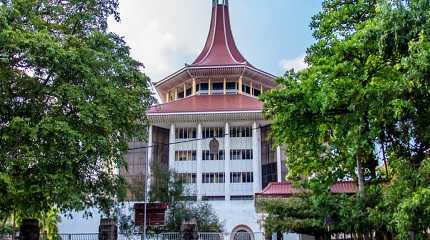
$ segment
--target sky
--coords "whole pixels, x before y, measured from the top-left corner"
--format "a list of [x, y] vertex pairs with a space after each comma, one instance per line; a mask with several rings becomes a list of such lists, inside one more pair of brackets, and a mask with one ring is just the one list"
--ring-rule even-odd
[[[212, 0], [120, 0], [119, 10], [121, 17], [121, 22], [109, 21], [109, 30], [115, 32], [124, 37], [131, 50], [132, 57], [143, 63], [145, 67], [145, 73], [150, 77], [152, 82], [157, 82], [188, 64], [192, 63], [204, 46], [209, 30]], [[307, 67], [303, 60], [306, 50], [314, 41], [309, 25], [312, 17], [321, 9], [321, 0], [230, 0], [230, 15], [233, 34], [237, 45], [242, 54], [249, 62], [260, 69], [279, 76], [291, 68], [298, 70]]]

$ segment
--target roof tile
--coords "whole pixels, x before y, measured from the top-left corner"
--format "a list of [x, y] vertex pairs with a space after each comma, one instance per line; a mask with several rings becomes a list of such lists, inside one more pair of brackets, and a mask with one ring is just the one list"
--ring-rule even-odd
[[155, 105], [148, 110], [148, 114], [169, 113], [206, 112], [210, 112], [249, 111], [263, 111], [263, 103], [254, 97], [239, 94], [237, 95], [197, 95], [178, 100], [163, 104]]

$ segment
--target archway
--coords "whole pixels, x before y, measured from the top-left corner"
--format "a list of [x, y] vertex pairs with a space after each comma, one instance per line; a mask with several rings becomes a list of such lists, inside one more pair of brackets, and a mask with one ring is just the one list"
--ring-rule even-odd
[[245, 225], [238, 225], [240, 226], [236, 226], [233, 230], [230, 237], [231, 240], [255, 240], [255, 238], [252, 229]]

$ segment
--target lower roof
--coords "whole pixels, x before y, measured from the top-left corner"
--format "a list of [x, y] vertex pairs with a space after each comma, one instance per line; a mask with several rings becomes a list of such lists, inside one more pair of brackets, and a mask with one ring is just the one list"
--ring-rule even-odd
[[167, 103], [156, 105], [151, 107], [148, 111], [148, 115], [170, 114], [197, 113], [205, 113], [228, 112], [261, 112], [263, 109], [263, 103], [259, 100], [257, 98], [240, 94], [235, 95], [197, 95], [174, 101]]
[[[308, 192], [308, 190], [301, 188], [294, 187], [292, 183], [288, 182], [283, 182], [279, 183], [275, 182], [270, 184], [260, 193], [256, 193], [257, 196], [264, 197], [289, 197], [294, 195]], [[358, 186], [356, 182], [350, 181], [344, 181], [342, 182], [338, 182], [334, 184], [329, 188], [332, 193], [340, 194], [344, 193], [345, 194], [352, 194], [358, 192]]]

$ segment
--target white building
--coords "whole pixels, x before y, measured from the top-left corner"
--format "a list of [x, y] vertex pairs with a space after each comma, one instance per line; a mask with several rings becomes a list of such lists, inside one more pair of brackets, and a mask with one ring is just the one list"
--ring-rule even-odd
[[[257, 233], [249, 234], [250, 238], [239, 238], [249, 240], [260, 240], [264, 231], [262, 217], [256, 213], [254, 198], [256, 193], [260, 193], [270, 182], [281, 182], [285, 179], [286, 171], [281, 149], [273, 145], [269, 135], [271, 122], [263, 117], [263, 103], [257, 98], [261, 93], [277, 87], [275, 76], [258, 69], [245, 60], [235, 45], [230, 26], [228, 0], [213, 0], [212, 18], [207, 41], [204, 48], [195, 61], [155, 84], [156, 89], [161, 97], [162, 103], [148, 110], [147, 115], [151, 124], [147, 144], [140, 142], [129, 143], [130, 150], [127, 156], [129, 164], [128, 172], [121, 168], [120, 172], [135, 189], [131, 189], [129, 197], [130, 201], [141, 200], [143, 190], [138, 187], [144, 185], [145, 164], [157, 161], [172, 169], [186, 184], [186, 198], [196, 201], [208, 201], [224, 224], [225, 233], [234, 240], [237, 232]], [[74, 219], [64, 219], [58, 227], [61, 233], [97, 232], [100, 215], [94, 209], [94, 219], [82, 219], [82, 213], [73, 213]], [[214, 137], [219, 144], [219, 151], [215, 154], [210, 153], [209, 144]], [[285, 235], [286, 239], [298, 239], [298, 235]]]
[[[151, 124], [149, 134], [148, 146], [153, 146], [148, 149], [148, 162], [157, 161], [169, 166], [186, 184], [186, 198], [198, 201], [208, 201], [225, 224], [225, 231], [229, 233], [244, 232], [263, 232], [261, 221], [255, 210], [254, 199], [255, 195], [271, 182], [281, 182], [286, 172], [279, 147], [274, 147], [269, 136], [271, 122], [265, 119], [262, 113], [263, 105], [257, 97], [262, 93], [276, 87], [275, 76], [258, 69], [247, 62], [236, 47], [230, 27], [228, 1], [214, 0], [210, 30], [205, 47], [195, 61], [157, 83], [155, 86], [163, 102], [151, 108], [147, 114]], [[219, 143], [219, 152], [210, 153], [209, 144], [214, 137]]]

